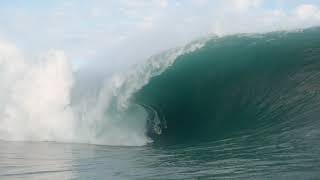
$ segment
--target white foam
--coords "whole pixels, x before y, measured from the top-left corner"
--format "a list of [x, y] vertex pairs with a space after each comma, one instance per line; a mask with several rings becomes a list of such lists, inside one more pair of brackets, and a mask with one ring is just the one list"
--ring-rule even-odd
[[72, 113], [68, 105], [70, 102], [70, 91], [72, 84], [72, 76], [69, 65], [63, 52], [55, 51], [49, 52], [47, 56], [37, 62], [32, 63], [25, 58], [14, 45], [4, 42], [0, 42], [0, 115], [0, 139], [6, 140], [55, 141], [70, 141], [72, 138], [72, 132], [73, 122]]

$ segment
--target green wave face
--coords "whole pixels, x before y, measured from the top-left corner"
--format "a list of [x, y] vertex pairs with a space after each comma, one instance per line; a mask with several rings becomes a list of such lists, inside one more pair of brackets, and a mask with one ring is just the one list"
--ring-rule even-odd
[[152, 78], [149, 82], [134, 95], [134, 101], [144, 107], [149, 113], [148, 134], [154, 139], [155, 143], [181, 143], [193, 141], [203, 141], [215, 139], [222, 139], [244, 135], [259, 137], [266, 137], [285, 138], [293, 135], [303, 137], [320, 127], [319, 119], [320, 115], [320, 28], [312, 28], [297, 32], [280, 32], [265, 34], [228, 36], [221, 38], [214, 38], [208, 41], [205, 46], [193, 52], [182, 55], [176, 59], [174, 63], [161, 74]]

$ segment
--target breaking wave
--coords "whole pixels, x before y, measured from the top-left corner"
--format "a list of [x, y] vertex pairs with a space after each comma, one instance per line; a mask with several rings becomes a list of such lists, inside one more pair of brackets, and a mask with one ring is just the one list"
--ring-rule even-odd
[[27, 60], [14, 46], [7, 43], [0, 43], [0, 139], [5, 140], [32, 141], [50, 141], [139, 146], [152, 142], [156, 144], [194, 142], [228, 138], [243, 135], [262, 137], [271, 136], [275, 138], [300, 137], [313, 137], [318, 135], [320, 105], [319, 104], [320, 92], [320, 28], [312, 28], [304, 30], [291, 32], [276, 32], [264, 34], [244, 34], [221, 37], [208, 37], [192, 42], [185, 46], [167, 51], [154, 56], [147, 61], [122, 72], [106, 77], [98, 84], [82, 82], [81, 78], [75, 80], [74, 74], [63, 52], [57, 51], [49, 52], [47, 56], [38, 60]]

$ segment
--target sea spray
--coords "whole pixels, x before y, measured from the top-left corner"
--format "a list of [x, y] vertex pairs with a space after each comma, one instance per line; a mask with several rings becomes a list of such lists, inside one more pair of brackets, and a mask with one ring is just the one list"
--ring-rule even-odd
[[63, 52], [57, 51], [52, 51], [38, 61], [31, 62], [12, 44], [5, 42], [0, 42], [0, 87], [0, 139], [4, 140], [33, 141], [72, 141], [73, 137], [73, 115], [69, 106], [70, 102], [70, 94], [73, 81], [72, 78], [71, 69]]

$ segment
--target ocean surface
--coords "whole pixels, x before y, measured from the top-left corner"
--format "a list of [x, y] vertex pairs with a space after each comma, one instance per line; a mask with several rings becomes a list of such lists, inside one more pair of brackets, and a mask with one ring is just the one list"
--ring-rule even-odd
[[[277, 139], [272, 140], [268, 139], [257, 141], [254, 138], [242, 137], [230, 138], [209, 143], [165, 146], [156, 147], [151, 145], [139, 147], [114, 147], [97, 145], [81, 144], [64, 144], [45, 142], [1, 142], [0, 147], [0, 179], [95, 179], [318, 179], [320, 175], [320, 154], [319, 148], [294, 140], [284, 143], [279, 143]], [[315, 143], [319, 139], [314, 139]]]
[[[0, 179], [320, 179], [320, 28], [316, 27], [302, 30], [277, 32], [262, 34], [240, 34], [222, 37], [207, 37], [157, 55], [125, 72], [104, 81], [99, 85], [94, 84], [95, 93], [86, 85], [77, 85], [72, 93], [70, 104], [57, 103], [57, 109], [72, 114], [71, 128], [59, 131], [52, 128], [49, 133], [36, 131], [17, 131], [9, 125], [0, 128], [0, 173]], [[71, 118], [66, 118], [57, 127], [62, 126]], [[69, 132], [71, 137], [63, 137], [63, 132]], [[48, 127], [44, 125], [33, 129]], [[19, 118], [12, 118], [11, 122]]]

